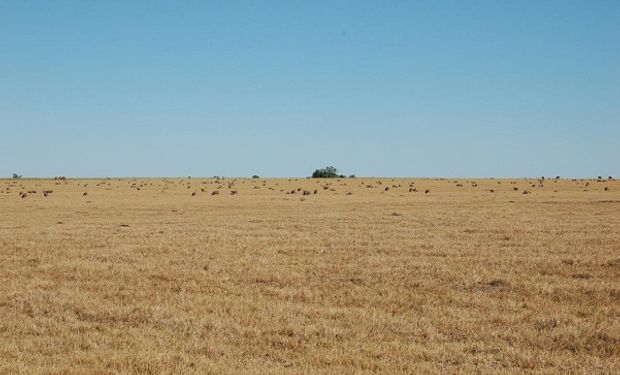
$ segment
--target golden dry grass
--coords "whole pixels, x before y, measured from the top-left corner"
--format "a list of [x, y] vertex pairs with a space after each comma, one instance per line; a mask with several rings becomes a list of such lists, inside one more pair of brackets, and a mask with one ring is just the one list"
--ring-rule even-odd
[[[234, 180], [195, 179], [81, 180], [0, 180], [0, 374], [222, 373], [329, 374], [398, 373], [620, 373], [620, 181], [545, 181], [541, 188], [536, 180], [478, 180], [476, 186], [466, 179], [455, 180], [358, 178], [335, 180], [282, 179]], [[18, 193], [36, 190], [23, 198]], [[54, 190], [46, 198], [41, 191]]]

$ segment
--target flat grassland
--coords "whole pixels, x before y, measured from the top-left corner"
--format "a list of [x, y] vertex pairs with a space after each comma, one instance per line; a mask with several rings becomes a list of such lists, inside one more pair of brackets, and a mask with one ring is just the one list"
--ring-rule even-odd
[[271, 373], [275, 374], [454, 373], [620, 373], [620, 182], [611, 180], [546, 180], [542, 185], [535, 179], [502, 180], [367, 178], [318, 180], [310, 179], [196, 179], [0, 180], [0, 374], [144, 374]]

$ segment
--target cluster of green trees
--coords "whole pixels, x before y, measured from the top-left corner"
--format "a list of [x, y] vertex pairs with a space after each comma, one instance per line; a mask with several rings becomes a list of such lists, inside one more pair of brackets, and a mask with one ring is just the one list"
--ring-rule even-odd
[[[336, 168], [332, 166], [327, 167], [315, 170], [312, 175], [312, 178], [345, 178], [346, 176], [342, 174], [339, 174], [337, 168]], [[353, 175], [348, 176], [351, 178], [355, 178], [355, 175], [351, 174]]]

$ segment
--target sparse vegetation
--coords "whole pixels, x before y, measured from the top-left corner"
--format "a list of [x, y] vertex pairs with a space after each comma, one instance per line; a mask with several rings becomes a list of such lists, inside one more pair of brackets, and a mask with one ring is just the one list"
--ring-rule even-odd
[[374, 179], [344, 180], [279, 179], [193, 179], [189, 180], [0, 180], [0, 344], [0, 374], [79, 373], [272, 373], [277, 374], [392, 373], [619, 373], [619, 314], [620, 181], [605, 180], [604, 184], [550, 178], [544, 186], [530, 187], [537, 179], [511, 180]]

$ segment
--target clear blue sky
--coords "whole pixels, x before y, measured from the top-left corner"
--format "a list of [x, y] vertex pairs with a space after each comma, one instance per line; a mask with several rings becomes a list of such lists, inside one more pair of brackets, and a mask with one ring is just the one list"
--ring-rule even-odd
[[393, 176], [620, 176], [620, 1], [145, 1], [56, 1], [0, 0], [0, 176], [17, 172], [26, 176], [206, 176], [217, 175], [306, 176], [317, 168], [332, 164], [346, 174]]

